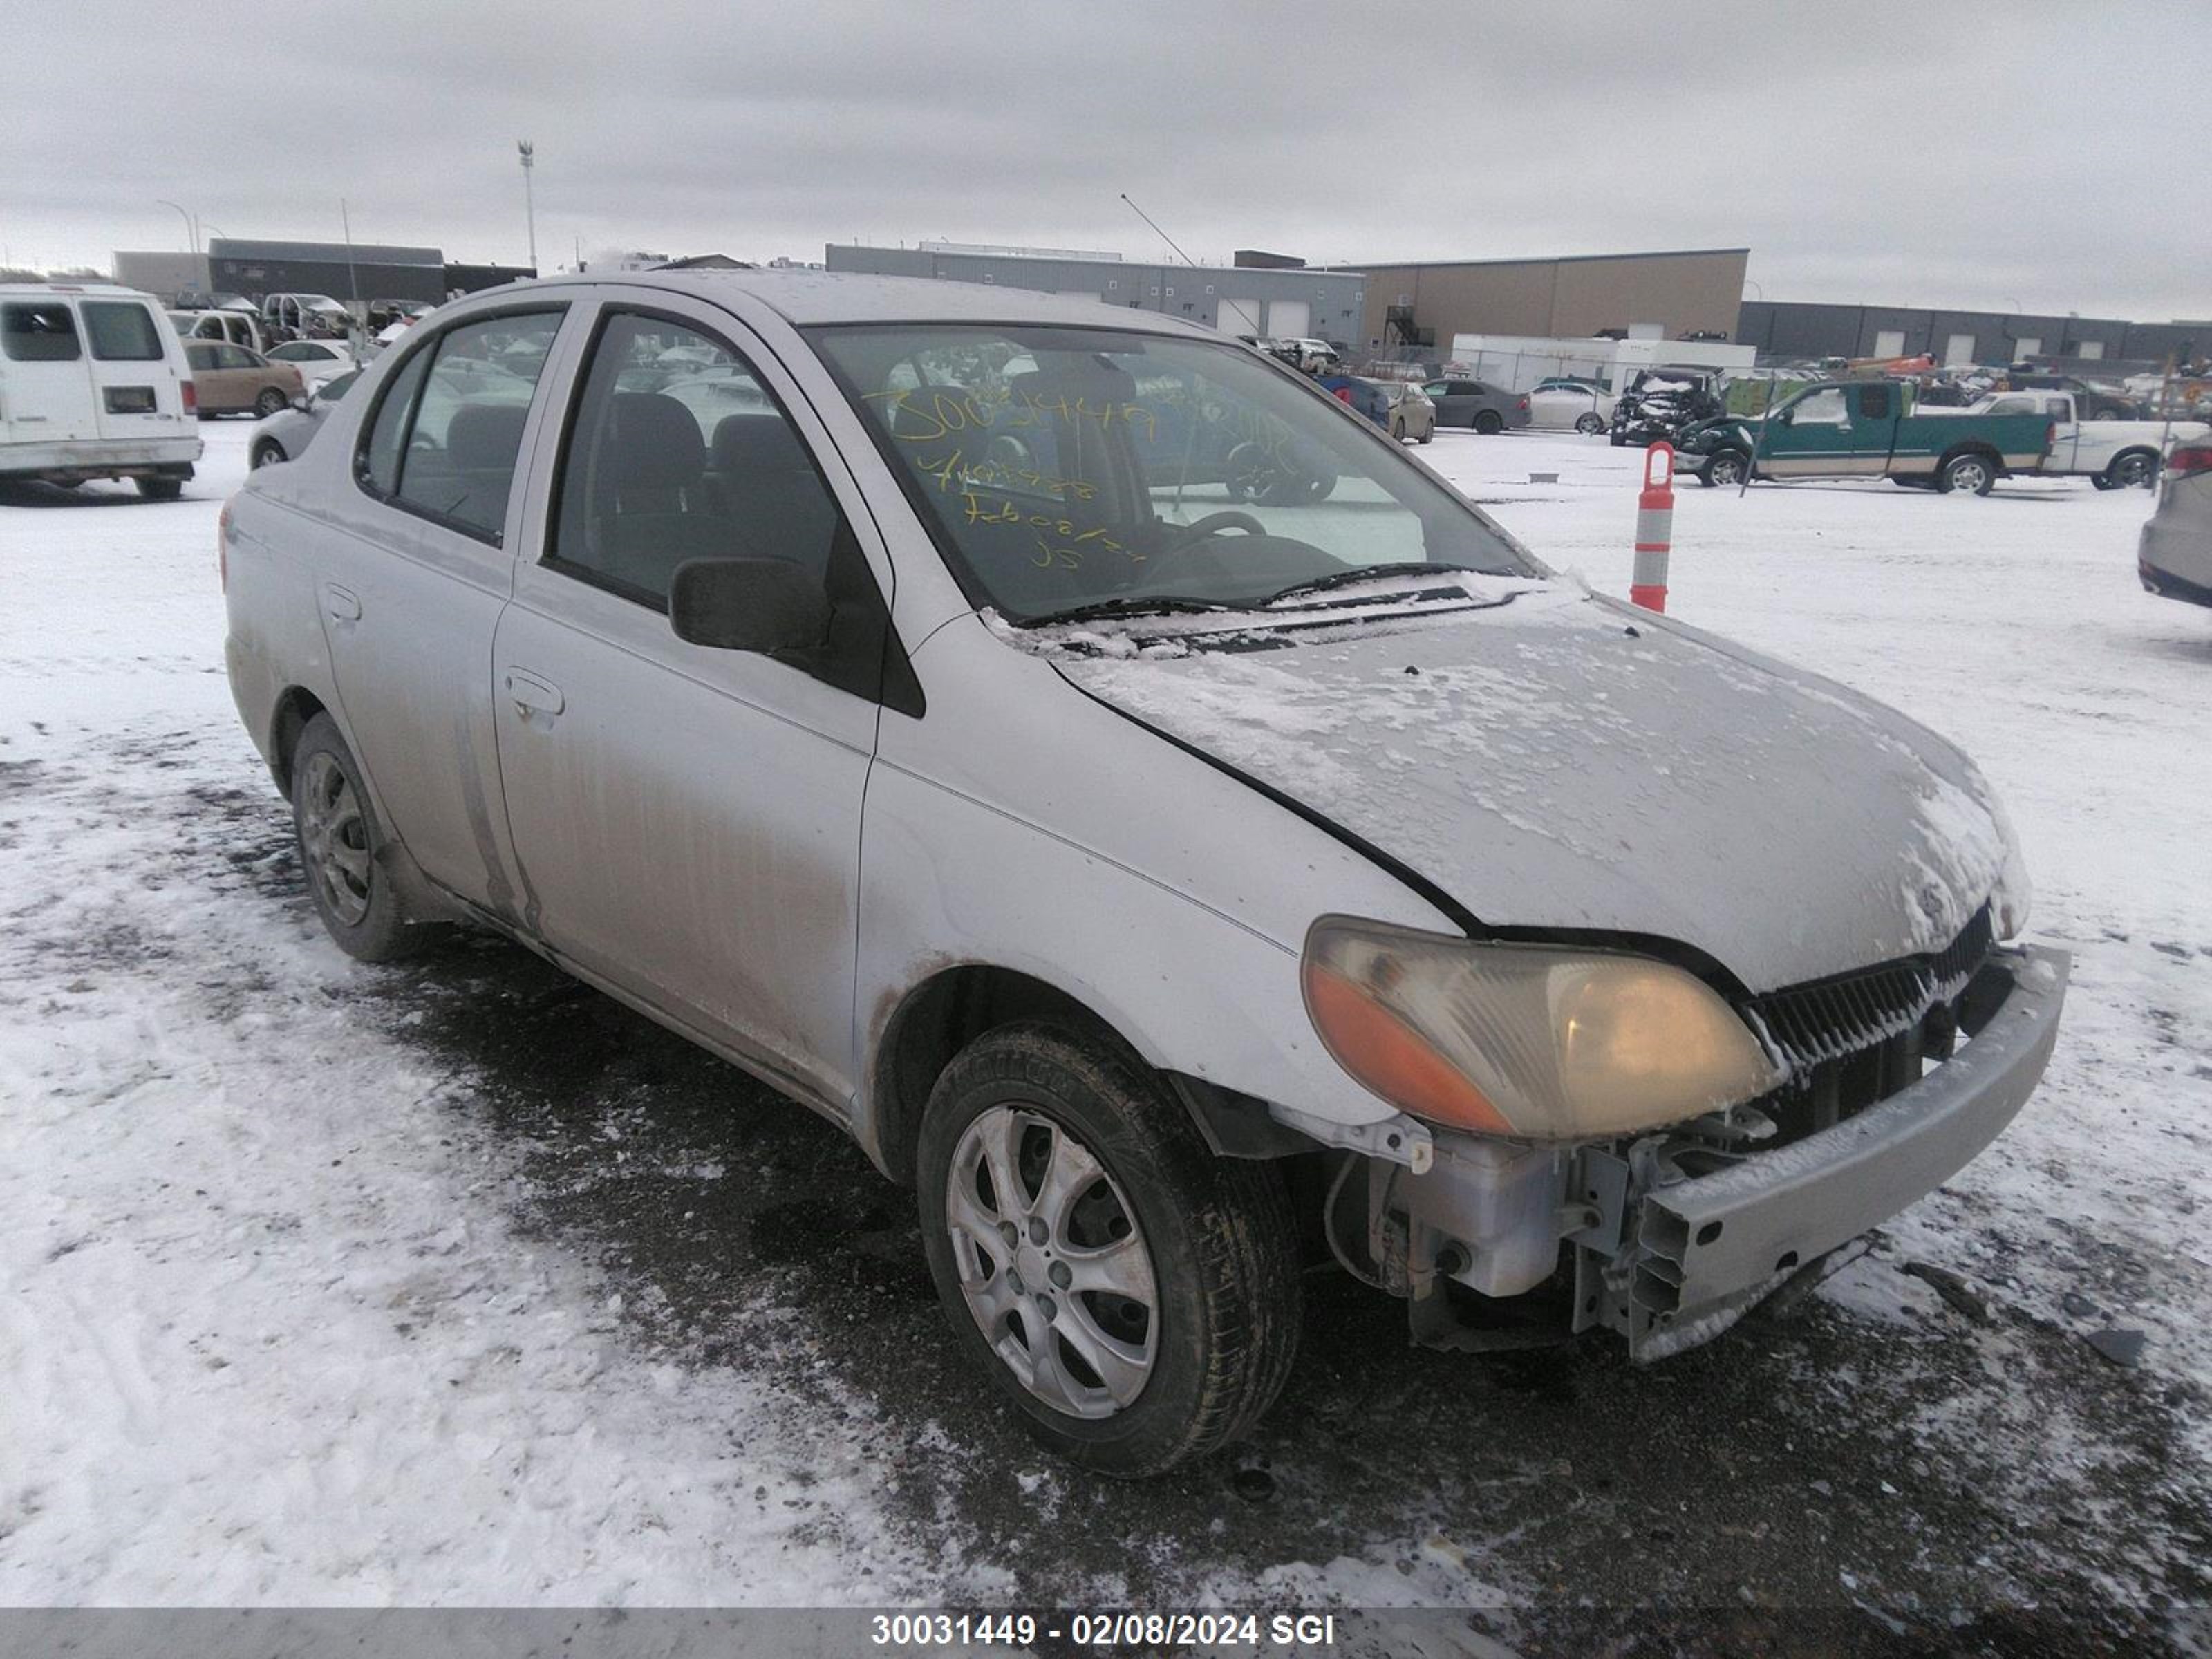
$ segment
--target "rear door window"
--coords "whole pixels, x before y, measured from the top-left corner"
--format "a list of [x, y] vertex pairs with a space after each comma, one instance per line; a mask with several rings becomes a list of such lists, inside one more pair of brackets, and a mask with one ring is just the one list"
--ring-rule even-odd
[[494, 545], [501, 542], [524, 428], [542, 369], [563, 313], [554, 310], [483, 318], [449, 328], [410, 359], [387, 388], [373, 422], [362, 469], [362, 482], [395, 502]]
[[158, 325], [145, 305], [130, 302], [88, 301], [83, 303], [84, 324], [94, 359], [113, 362], [160, 362], [166, 355]]
[[0, 349], [8, 359], [19, 362], [75, 361], [82, 356], [75, 318], [70, 305], [60, 301], [30, 301], [0, 304]]

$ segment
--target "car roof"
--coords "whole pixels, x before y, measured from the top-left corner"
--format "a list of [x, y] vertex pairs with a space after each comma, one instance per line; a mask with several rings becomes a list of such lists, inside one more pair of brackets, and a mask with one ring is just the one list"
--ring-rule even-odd
[[870, 274], [757, 270], [590, 274], [524, 281], [484, 293], [510, 294], [557, 287], [643, 287], [691, 295], [716, 303], [726, 300], [736, 290], [767, 307], [796, 326], [869, 322], [1000, 322], [1088, 325], [1233, 343], [1235, 337], [1192, 322], [1093, 300], [1000, 285]]

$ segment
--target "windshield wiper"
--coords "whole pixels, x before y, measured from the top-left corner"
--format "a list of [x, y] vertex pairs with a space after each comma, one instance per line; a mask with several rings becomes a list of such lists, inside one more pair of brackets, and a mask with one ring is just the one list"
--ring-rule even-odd
[[1398, 576], [1450, 573], [1490, 574], [1480, 571], [1477, 568], [1455, 563], [1422, 561], [1393, 562], [1358, 568], [1350, 568], [1285, 587], [1261, 603], [1268, 607], [1289, 599], [1323, 592], [1363, 581]]
[[1018, 626], [1031, 628], [1117, 617], [1180, 612], [1209, 612], [1237, 608], [1223, 602], [1170, 596], [1156, 597], [1121, 595], [1077, 605], [1023, 619]]

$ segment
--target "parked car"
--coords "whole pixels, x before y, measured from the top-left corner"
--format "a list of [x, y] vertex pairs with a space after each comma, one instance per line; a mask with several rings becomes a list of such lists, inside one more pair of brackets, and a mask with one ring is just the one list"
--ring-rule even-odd
[[1486, 382], [1465, 378], [1446, 378], [1427, 381], [1421, 388], [1434, 407], [1436, 423], [1445, 426], [1463, 426], [1482, 434], [1495, 434], [1512, 427], [1528, 427], [1532, 422], [1532, 399], [1528, 394], [1510, 392]]
[[293, 364], [271, 362], [258, 353], [229, 343], [195, 339], [183, 343], [197, 394], [198, 414], [204, 420], [226, 414], [249, 413], [264, 417], [278, 412], [304, 394], [304, 380]]
[[2144, 418], [2148, 413], [2141, 400], [2130, 395], [2124, 387], [2107, 384], [2102, 385], [2070, 374], [2014, 368], [2004, 373], [2010, 389], [2066, 392], [2074, 395], [2083, 418], [2096, 420], [2133, 420]]
[[291, 364], [299, 373], [306, 387], [310, 390], [329, 380], [348, 374], [358, 368], [351, 347], [342, 338], [286, 341], [264, 354], [269, 362]]
[[1334, 371], [1340, 364], [1340, 354], [1328, 341], [1312, 337], [1297, 337], [1281, 342], [1296, 353], [1296, 366], [1307, 373], [1317, 375]]
[[2212, 444], [2200, 439], [2176, 447], [2165, 459], [2156, 507], [2140, 533], [2139, 574], [2145, 589], [2155, 594], [2203, 605], [2212, 605]]
[[1980, 415], [2039, 414], [2054, 423], [2051, 449], [2037, 471], [2043, 476], [2086, 476], [2098, 489], [2156, 485], [2162, 454], [2168, 443], [2197, 443], [2212, 434], [2212, 426], [2203, 422], [2083, 417], [2081, 393], [2045, 389], [1992, 393], [1971, 405], [1966, 412]]
[[272, 337], [289, 339], [345, 337], [353, 325], [352, 313], [332, 296], [319, 294], [276, 293], [264, 295], [260, 307], [261, 319]]
[[1552, 377], [1540, 381], [1528, 393], [1530, 426], [1544, 429], [1572, 430], [1590, 435], [1607, 432], [1618, 398], [1597, 382], [1576, 377]]
[[258, 351], [265, 350], [268, 343], [258, 319], [253, 313], [230, 308], [198, 310], [173, 310], [167, 313], [180, 338], [225, 341]]
[[153, 295], [120, 288], [35, 283], [0, 283], [0, 478], [37, 480], [70, 488], [95, 478], [131, 478], [142, 495], [153, 500], [175, 500], [203, 451], [192, 423], [195, 389], [182, 344], [162, 319]]
[[[1406, 1304], [1415, 1339], [1452, 1348], [1609, 1328], [1643, 1361], [1711, 1340], [1784, 1279], [1949, 1178], [2019, 1111], [2051, 1054], [2068, 972], [2063, 952], [2019, 945], [2028, 890], [2002, 809], [1969, 759], [1922, 726], [1839, 686], [1561, 580], [1389, 438], [1210, 329], [1036, 293], [919, 280], [782, 272], [556, 278], [453, 304], [368, 368], [300, 461], [254, 471], [222, 515], [228, 674], [243, 722], [293, 806], [310, 900], [340, 947], [370, 961], [422, 950], [454, 920], [500, 932], [813, 1107], [918, 1194], [922, 1246], [954, 1339], [1048, 1447], [1122, 1475], [1170, 1468], [1248, 1430], [1291, 1372], [1304, 1267], [1327, 1253]], [[713, 420], [640, 380], [659, 349], [712, 345], [757, 383], [761, 404]], [[1286, 475], [1328, 468], [1336, 487], [1249, 497], [1173, 470], [1203, 419]], [[522, 337], [538, 345], [524, 404], [446, 370]]]
[[1647, 447], [1661, 441], [1674, 441], [1684, 430], [1696, 423], [1719, 417], [1725, 413], [1717, 376], [1708, 370], [1670, 366], [1639, 368], [1616, 402], [1609, 421], [1609, 441], [1614, 446]]
[[1763, 417], [1724, 416], [1686, 426], [1674, 436], [1677, 471], [1694, 474], [1703, 485], [1737, 485], [1748, 471], [1754, 478], [1888, 478], [1901, 484], [1986, 495], [2000, 477], [2037, 470], [2051, 448], [2056, 425], [2043, 413], [1980, 413], [1948, 409], [1921, 411], [1911, 380], [1857, 380], [1820, 384], [1799, 390]]
[[1437, 422], [1435, 406], [1420, 386], [1408, 382], [1377, 382], [1386, 398], [1386, 428], [1397, 441], [1426, 444], [1433, 442]]
[[295, 459], [302, 453], [332, 410], [357, 380], [361, 371], [353, 370], [321, 383], [293, 406], [261, 418], [247, 448], [251, 470]]

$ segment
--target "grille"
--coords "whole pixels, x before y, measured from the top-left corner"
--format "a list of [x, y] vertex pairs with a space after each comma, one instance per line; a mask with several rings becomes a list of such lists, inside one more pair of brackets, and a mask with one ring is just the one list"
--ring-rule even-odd
[[1985, 904], [1952, 943], [1938, 952], [1754, 998], [1744, 1005], [1746, 1012], [1797, 1074], [1808, 1073], [1823, 1063], [1858, 1055], [1916, 1029], [1931, 1008], [1954, 1000], [1978, 970], [1993, 944], [1990, 910]]

